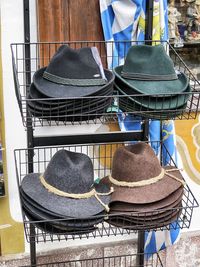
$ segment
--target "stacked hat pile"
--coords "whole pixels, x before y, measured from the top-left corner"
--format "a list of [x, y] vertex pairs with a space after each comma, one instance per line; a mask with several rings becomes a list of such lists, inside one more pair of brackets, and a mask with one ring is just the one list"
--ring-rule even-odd
[[51, 60], [48, 66], [40, 69], [36, 71], [33, 77], [33, 83], [31, 84], [28, 96], [28, 106], [30, 111], [33, 116], [48, 120], [67, 121], [76, 121], [93, 119], [100, 116], [104, 113], [111, 103], [112, 98], [106, 96], [112, 96], [114, 76], [112, 72], [103, 68], [99, 54], [96, 47], [86, 47], [78, 49], [73, 49], [66, 45], [61, 45]]
[[109, 223], [116, 226], [134, 230], [141, 229], [151, 229], [167, 225], [177, 219], [181, 210], [181, 205], [184, 187], [184, 182], [180, 171], [174, 167], [161, 167], [159, 161], [151, 147], [145, 143], [137, 143], [137, 144], [121, 147], [116, 150], [113, 158], [112, 167], [112, 174], [108, 177], [103, 178], [102, 182], [115, 188], [111, 198], [110, 209]]
[[110, 195], [112, 191], [107, 185], [101, 183], [97, 184], [94, 184], [94, 174], [93, 165], [90, 158], [86, 155], [81, 153], [72, 152], [65, 150], [60, 150], [53, 155], [44, 173], [32, 173], [25, 176], [22, 181], [20, 188], [20, 192], [23, 210], [28, 218], [39, 228], [47, 232], [55, 233], [76, 234], [82, 234], [91, 232], [95, 230], [97, 224], [103, 221], [104, 215], [108, 210], [108, 205], [110, 201]]
[[135, 45], [130, 48], [127, 54], [124, 65], [119, 66], [114, 69], [115, 79], [115, 87], [121, 96], [119, 103], [121, 110], [128, 112], [138, 113], [145, 117], [159, 119], [167, 119], [176, 117], [178, 115], [183, 113], [187, 105], [189, 94], [191, 90], [188, 77], [184, 73], [175, 71], [173, 63], [171, 59], [167, 54], [163, 46], [163, 45], [152, 46], [146, 45]]

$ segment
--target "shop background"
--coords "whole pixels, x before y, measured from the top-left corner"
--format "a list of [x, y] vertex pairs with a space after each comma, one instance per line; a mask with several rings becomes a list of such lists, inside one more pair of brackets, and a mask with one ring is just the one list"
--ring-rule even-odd
[[[10, 43], [17, 42], [24, 42], [23, 4], [23, 0], [1, 0], [1, 19], [2, 41], [2, 53], [3, 75], [3, 90], [4, 96], [6, 144], [7, 160], [8, 186], [8, 194], [10, 206], [9, 211], [14, 221], [21, 222], [21, 218], [19, 200], [17, 188], [14, 158], [14, 154], [13, 152], [15, 148], [26, 148], [26, 133], [23, 126], [17, 102], [14, 91], [14, 86], [12, 72], [11, 58]], [[199, 157], [200, 143], [199, 139], [200, 133], [200, 124], [199, 119], [195, 120], [175, 122], [177, 134], [178, 147], [181, 152], [182, 158], [183, 160], [185, 155], [185, 161], [193, 163], [188, 164], [190, 171], [192, 170], [196, 177], [191, 179], [187, 174], [185, 175], [187, 182], [198, 201], [200, 202], [200, 155]], [[35, 130], [35, 135], [48, 135], [50, 130], [52, 135], [63, 135], [67, 133], [78, 132], [88, 132], [103, 131], [107, 130], [110, 126], [98, 125], [85, 125], [74, 127], [70, 126], [64, 127], [54, 127], [38, 129]], [[58, 246], [72, 246], [97, 242], [103, 242], [122, 239], [131, 239], [135, 237], [133, 236], [122, 237], [84, 240], [61, 242], [55, 245], [55, 243], [51, 244], [51, 243], [39, 245], [38, 249], [58, 248]], [[36, 5], [35, 0], [30, 0], [30, 14], [31, 36], [31, 42], [37, 41]], [[185, 231], [194, 231], [200, 229], [199, 216], [200, 218], [200, 209], [194, 209], [194, 213], [190, 229]], [[189, 153], [185, 153], [184, 144], [179, 140], [183, 139]], [[26, 243], [26, 250], [28, 253], [29, 247]], [[189, 175], [191, 175], [187, 168], [186, 168]]]

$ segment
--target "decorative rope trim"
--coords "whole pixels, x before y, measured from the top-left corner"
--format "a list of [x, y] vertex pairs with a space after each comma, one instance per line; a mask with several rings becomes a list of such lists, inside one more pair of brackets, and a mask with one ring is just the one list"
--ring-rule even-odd
[[127, 187], [139, 187], [148, 185], [153, 184], [157, 182], [163, 178], [166, 175], [178, 181], [183, 185], [185, 185], [185, 182], [177, 177], [173, 175], [168, 173], [169, 172], [173, 171], [177, 171], [178, 169], [165, 170], [162, 167], [161, 172], [159, 175], [146, 180], [136, 181], [138, 182], [133, 182], [119, 181], [115, 179], [111, 176], [109, 174], [109, 179], [111, 183], [118, 186]]
[[181, 182], [183, 186], [186, 185], [185, 181], [180, 179], [173, 175], [168, 172], [171, 172], [179, 170], [183, 170], [181, 169], [169, 169], [171, 170], [166, 170], [165, 173], [166, 175], [180, 182], [180, 184]]
[[68, 193], [60, 190], [54, 187], [48, 183], [46, 181], [43, 175], [40, 175], [40, 180], [42, 184], [49, 192], [53, 193], [62, 197], [66, 197], [76, 199], [86, 199], [91, 197], [94, 196], [98, 201], [105, 209], [108, 213], [109, 212], [109, 208], [108, 205], [104, 204], [98, 196], [105, 196], [110, 195], [113, 191], [114, 193], [114, 189], [115, 188], [111, 187], [109, 192], [105, 193], [102, 193], [98, 192], [93, 188], [91, 191], [81, 194]]
[[164, 81], [164, 80], [168, 81], [173, 80], [177, 80], [178, 78], [176, 74], [160, 75], [155, 75], [140, 73], [131, 73], [123, 72], [122, 70], [121, 75], [122, 77], [130, 79], [143, 80], [160, 81]]
[[45, 71], [43, 74], [43, 78], [52, 82], [59, 84], [66, 85], [79, 86], [83, 87], [84, 86], [95, 86], [104, 85], [108, 82], [104, 79], [75, 79], [63, 78], [56, 75], [54, 75]]

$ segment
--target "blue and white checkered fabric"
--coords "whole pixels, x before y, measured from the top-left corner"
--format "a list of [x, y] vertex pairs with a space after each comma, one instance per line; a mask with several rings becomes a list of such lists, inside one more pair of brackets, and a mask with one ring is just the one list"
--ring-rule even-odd
[[[107, 57], [108, 67], [111, 68], [120, 65], [124, 63], [124, 59], [128, 50], [131, 45], [130, 40], [135, 41], [144, 41], [146, 0], [99, 0], [104, 37], [107, 42]], [[145, 232], [145, 253], [155, 253], [169, 245], [174, 244], [178, 239], [180, 235], [180, 230], [161, 231], [153, 232], [155, 231]], [[167, 0], [154, 0], [153, 25], [153, 40], [167, 40], [168, 34]], [[175, 136], [174, 129], [174, 125], [173, 121], [163, 123], [162, 132], [162, 136], [167, 149], [170, 153], [172, 158], [176, 161], [176, 149], [174, 140]], [[140, 121], [130, 123], [132, 115], [126, 115], [122, 113], [118, 115], [119, 126], [122, 131], [135, 130], [140, 129], [141, 127]], [[149, 121], [149, 141], [160, 141], [160, 121]], [[168, 165], [169, 157], [165, 148], [162, 152], [163, 154], [164, 164]], [[154, 142], [152, 142], [152, 147], [158, 156], [160, 152], [160, 147]]]

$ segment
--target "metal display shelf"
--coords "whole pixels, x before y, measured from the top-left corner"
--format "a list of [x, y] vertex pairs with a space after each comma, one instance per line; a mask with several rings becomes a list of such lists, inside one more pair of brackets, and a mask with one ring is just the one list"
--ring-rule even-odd
[[[98, 267], [102, 266], [107, 267], [141, 267], [141, 265], [137, 262], [137, 258], [138, 254], [131, 254], [127, 255], [121, 255], [105, 257], [100, 257], [87, 259], [73, 260], [64, 262], [52, 262], [44, 264], [38, 264], [34, 266], [36, 267]], [[163, 267], [163, 265], [161, 261], [160, 257], [157, 253], [150, 257], [152, 255], [146, 254], [141, 254], [138, 256], [145, 257], [144, 265], [142, 266], [147, 267]], [[28, 266], [22, 266], [25, 267], [31, 267], [30, 265]]]
[[[197, 113], [199, 108], [200, 89], [200, 84], [173, 47], [167, 42], [161, 42], [166, 49], [170, 49], [170, 55], [173, 60], [174, 64], [176, 70], [185, 73], [188, 77], [191, 89], [191, 92], [183, 92], [178, 95], [182, 97], [184, 105], [180, 106], [179, 100], [176, 100], [175, 106], [170, 104], [175, 96], [171, 94], [155, 95], [143, 95], [139, 94], [125, 95], [120, 95], [117, 90], [107, 96], [93, 96], [73, 98], [67, 99], [57, 98], [53, 100], [49, 98], [45, 98], [39, 99], [41, 103], [39, 112], [35, 104], [38, 99], [29, 99], [28, 94], [34, 73], [40, 68], [47, 65], [55, 52], [63, 43], [75, 49], [86, 47], [96, 46], [100, 54], [103, 65], [107, 69], [107, 58], [111, 63], [110, 69], [113, 69], [113, 62], [120, 64], [120, 59], [112, 54], [106, 54], [106, 47], [110, 46], [110, 51], [113, 51], [113, 45], [123, 47], [125, 56], [130, 45], [143, 44], [147, 42], [125, 41], [112, 42], [98, 41], [73, 41], [69, 42], [30, 43], [29, 43], [15, 43], [11, 44], [13, 68], [15, 87], [15, 91], [24, 126], [29, 127], [56, 126], [61, 125], [100, 124], [117, 122], [117, 114], [122, 112], [134, 115], [129, 119], [132, 121], [138, 120], [138, 115], [141, 120], [146, 119], [156, 119], [160, 120], [177, 119], [195, 119]], [[170, 105], [164, 107], [167, 98]], [[156, 44], [161, 41], [150, 41]], [[152, 98], [155, 104], [151, 106]], [[70, 109], [68, 109], [69, 105], [65, 105], [70, 102]], [[102, 106], [102, 103], [108, 104]]]
[[[170, 224], [164, 220], [162, 222], [156, 223], [152, 221], [153, 216], [158, 212], [154, 210], [148, 212], [148, 220], [145, 219], [146, 213], [144, 212], [132, 212], [130, 215], [130, 220], [127, 222], [123, 216], [127, 215], [126, 213], [120, 214], [120, 220], [118, 217], [119, 213], [113, 214], [107, 214], [89, 217], [79, 220], [80, 226], [83, 223], [91, 222], [91, 219], [100, 219], [100, 221], [95, 227], [93, 231], [89, 233], [70, 233], [66, 231], [60, 231], [51, 225], [58, 225], [61, 221], [72, 225], [76, 223], [76, 219], [57, 219], [57, 218], [50, 220], [29, 220], [23, 206], [22, 211], [26, 238], [28, 242], [44, 242], [60, 240], [77, 239], [95, 237], [112, 236], [130, 234], [134, 232], [148, 230], [159, 230], [183, 228], [189, 228], [194, 208], [199, 206], [189, 187], [185, 185], [182, 199], [182, 203], [175, 208], [163, 208], [162, 212], [169, 211], [169, 221], [173, 216], [175, 211], [179, 211], [179, 216], [175, 223]], [[94, 178], [101, 178], [110, 174], [112, 166], [112, 158], [116, 148], [128, 144], [128, 142], [116, 143], [98, 143], [92, 144], [74, 145], [43, 147], [28, 149], [19, 149], [15, 150], [15, 159], [19, 191], [20, 193], [20, 187], [23, 177], [28, 174], [29, 164], [33, 166], [34, 173], [39, 173], [44, 171], [49, 161], [56, 151], [63, 149], [86, 154], [91, 158], [94, 168]], [[169, 165], [175, 166], [174, 162], [165, 146], [159, 142], [153, 142], [154, 146], [161, 146], [161, 148], [166, 150]], [[32, 163], [29, 160], [28, 155], [30, 152], [34, 155]], [[115, 226], [115, 223], [120, 221], [120, 226]], [[142, 215], [144, 219], [141, 221], [140, 215]], [[34, 232], [30, 229], [34, 227]], [[21, 207], [23, 205], [21, 198]]]
[[[145, 100], [141, 95], [133, 95], [134, 99], [142, 104], [145, 102], [145, 108], [138, 107], [137, 102], [130, 102], [130, 96], [121, 96], [118, 91], [106, 97], [107, 104], [111, 106], [108, 110], [106, 105], [103, 109], [99, 109], [93, 98], [78, 98], [79, 108], [77, 113], [70, 113], [65, 110], [61, 112], [61, 102], [64, 99], [54, 99], [54, 112], [50, 100], [46, 99], [48, 106], [49, 112], [37, 112], [34, 102], [36, 99], [29, 100], [28, 95], [33, 76], [36, 70], [47, 65], [55, 52], [61, 44], [66, 44], [73, 48], [79, 48], [87, 46], [96, 46], [100, 54], [104, 68], [108, 68], [107, 59], [111, 62], [119, 62], [119, 58], [112, 54], [106, 54], [106, 46], [111, 46], [109, 51], [113, 51], [113, 46], [123, 46], [125, 56], [130, 45], [139, 44], [136, 42], [129, 42], [80, 41], [66, 42], [30, 43], [30, 33], [29, 0], [24, 0], [24, 37], [25, 43], [19, 43], [11, 44], [12, 57], [15, 92], [22, 118], [23, 124], [27, 129], [27, 149], [19, 149], [15, 150], [15, 159], [18, 185], [19, 189], [23, 178], [26, 174], [34, 172], [40, 172], [44, 170], [51, 157], [57, 150], [62, 148], [87, 154], [92, 159], [94, 167], [95, 178], [100, 178], [105, 176], [110, 172], [113, 153], [114, 149], [119, 145], [123, 145], [129, 141], [143, 141], [148, 140], [148, 119], [195, 119], [199, 108], [200, 89], [200, 84], [174, 49], [169, 43], [165, 42], [165, 48], [170, 50], [170, 55], [173, 60], [176, 70], [183, 72], [188, 76], [191, 89], [191, 92], [181, 94], [182, 99], [187, 103], [182, 108], [178, 107], [178, 102], [172, 110], [169, 104], [169, 109], [161, 110], [152, 109], [148, 104], [152, 97], [154, 98], [156, 104], [159, 96], [145, 96]], [[30, 221], [22, 209], [26, 239], [30, 242], [30, 261], [31, 267], [41, 266], [54, 267], [91, 267], [103, 266], [128, 267], [163, 266], [158, 255], [154, 254], [148, 261], [145, 260], [144, 247], [144, 231], [149, 228], [144, 225], [136, 225], [135, 229], [130, 229], [127, 224], [122, 227], [113, 226], [104, 219], [91, 233], [83, 235], [70, 235], [67, 233], [57, 234], [45, 231], [48, 222], [42, 222], [42, 230], [36, 221]], [[119, 235], [129, 234], [136, 231], [136, 227], [138, 231], [137, 254], [131, 255], [115, 256], [58, 263], [60, 262], [49, 263], [45, 265], [37, 265], [36, 244], [39, 242], [85, 238], [101, 236]], [[38, 127], [49, 126], [82, 125], [93, 124], [116, 123], [118, 120], [118, 113], [123, 111], [123, 116], [129, 114], [138, 116], [131, 116], [131, 121], [141, 120], [141, 130], [137, 131], [109, 133], [101, 133], [90, 135], [56, 136], [52, 136], [51, 131], [47, 137], [41, 137], [34, 136], [34, 128]], [[165, 225], [159, 229], [170, 229], [170, 227], [187, 228], [190, 226], [193, 208], [199, 206], [188, 186], [184, 186], [184, 193], [181, 207], [178, 207], [179, 211], [179, 219], [175, 225], [171, 226]], [[152, 37], [153, 19], [153, 0], [148, 0], [146, 8], [145, 39], [144, 43], [150, 45], [156, 43], [156, 41], [151, 41]], [[76, 99], [66, 99], [64, 102], [69, 100], [73, 111], [75, 107]], [[101, 96], [96, 96], [98, 103], [104, 102], [105, 97]], [[88, 112], [82, 113], [85, 102], [87, 102]], [[163, 103], [165, 102], [165, 98], [172, 99], [172, 95], [163, 95]], [[175, 165], [173, 161], [169, 156], [169, 165]], [[104, 154], [98, 153], [99, 149], [104, 149]], [[112, 71], [113, 66], [109, 67]], [[160, 141], [156, 144], [160, 145]]]

